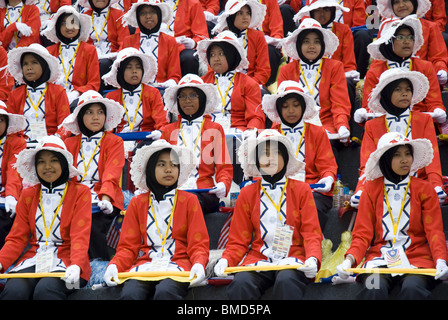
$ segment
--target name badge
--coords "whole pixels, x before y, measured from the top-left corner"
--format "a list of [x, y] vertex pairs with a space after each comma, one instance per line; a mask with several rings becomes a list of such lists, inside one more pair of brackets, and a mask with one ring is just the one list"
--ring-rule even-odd
[[294, 227], [287, 225], [283, 225], [277, 224], [274, 236], [272, 248], [271, 253], [269, 257], [274, 260], [278, 260], [286, 258], [288, 256], [292, 242]]
[[52, 250], [47, 250], [46, 248], [42, 248], [44, 249], [36, 253], [36, 261], [35, 272], [38, 273], [45, 273], [50, 272], [51, 269], [53, 265], [54, 254], [53, 254]]

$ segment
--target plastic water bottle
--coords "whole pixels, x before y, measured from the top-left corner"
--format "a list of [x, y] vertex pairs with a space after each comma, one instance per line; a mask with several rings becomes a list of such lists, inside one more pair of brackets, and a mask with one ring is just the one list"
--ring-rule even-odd
[[333, 206], [334, 208], [338, 208], [342, 206], [343, 202], [344, 190], [344, 186], [341, 180], [341, 177], [339, 173], [337, 176], [337, 179], [334, 186], [333, 193]]

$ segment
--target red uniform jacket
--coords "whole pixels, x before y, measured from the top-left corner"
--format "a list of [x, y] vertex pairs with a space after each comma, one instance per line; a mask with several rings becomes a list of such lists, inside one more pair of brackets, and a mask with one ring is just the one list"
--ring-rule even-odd
[[[20, 22], [27, 24], [32, 30], [32, 34], [28, 37], [22, 36], [21, 37], [16, 46], [17, 47], [25, 47], [33, 43], [40, 43], [40, 30], [41, 24], [39, 8], [35, 5], [24, 5], [21, 17]], [[17, 28], [15, 23], [10, 24], [6, 29], [4, 26], [3, 21], [4, 21], [7, 9], [5, 8], [0, 8], [0, 19], [1, 23], [0, 28], [0, 41], [2, 46], [7, 50], [9, 45], [17, 31]]]
[[424, 18], [430, 21], [436, 22], [441, 32], [445, 32], [445, 27], [447, 23], [447, 17], [445, 9], [445, 1], [441, 0], [431, 0], [431, 4], [432, 4], [430, 8], [425, 14]]
[[[234, 79], [234, 85], [231, 100], [231, 126], [242, 130], [243, 131], [249, 128], [265, 129], [265, 116], [261, 107], [261, 95], [259, 85], [250, 77], [242, 73], [238, 72]], [[213, 70], [209, 70], [202, 78], [205, 83], [215, 83], [215, 75]]]
[[[70, 114], [70, 107], [65, 89], [59, 85], [51, 83], [47, 83], [48, 87], [44, 97], [45, 105], [45, 119], [47, 134], [50, 135], [57, 133], [62, 135], [63, 130], [61, 126], [60, 130], [58, 128], [66, 117]], [[12, 113], [24, 115], [24, 108], [27, 97], [26, 91], [27, 85], [23, 85], [13, 90], [7, 103], [8, 110]]]
[[3, 139], [6, 139], [3, 150], [3, 153], [1, 165], [1, 184], [5, 187], [5, 191], [0, 196], [5, 197], [11, 195], [17, 200], [19, 198], [22, 188], [22, 180], [20, 176], [16, 170], [13, 166], [16, 162], [16, 155], [26, 148], [26, 141], [23, 135], [19, 134], [12, 134], [7, 136]]
[[[197, 188], [213, 188], [215, 184], [212, 178], [215, 178], [216, 182], [223, 182], [226, 186], [227, 193], [230, 189], [233, 177], [233, 169], [226, 143], [224, 131], [221, 125], [212, 121], [209, 117], [204, 117], [204, 122], [202, 130], [200, 143], [201, 149], [201, 157], [198, 170], [199, 176], [197, 180]], [[176, 146], [177, 144], [181, 119], [176, 122], [171, 123], [164, 128], [161, 138]]]
[[[14, 86], [14, 76], [10, 75], [7, 68], [6, 68], [0, 71], [0, 100], [1, 100], [6, 103], [12, 90]], [[1, 46], [0, 47], [0, 68], [6, 67], [8, 63], [7, 54], [6, 50]]]
[[262, 29], [265, 34], [274, 38], [282, 39], [284, 37], [283, 24], [283, 20], [277, 0], [261, 0], [262, 4], [266, 5], [266, 15], [262, 25]]
[[[241, 189], [235, 207], [229, 232], [229, 239], [222, 257], [227, 259], [229, 266], [236, 266], [244, 258], [241, 265], [246, 265], [255, 263], [261, 260], [268, 259], [260, 251], [263, 245], [262, 235], [262, 231], [260, 227], [260, 190], [261, 180]], [[286, 224], [294, 227], [293, 239], [288, 256], [297, 258], [304, 262], [309, 257], [313, 256], [320, 261], [322, 257], [321, 248], [321, 242], [323, 238], [311, 189], [308, 184], [293, 179], [289, 179], [286, 189], [286, 211]]]
[[[332, 133], [336, 133], [341, 126], [349, 127], [349, 123], [351, 108], [344, 69], [342, 62], [333, 59], [323, 58], [323, 62], [321, 72], [321, 80], [319, 88], [320, 104], [321, 108], [319, 116], [323, 126]], [[285, 80], [292, 80], [298, 82], [300, 77], [299, 61], [295, 60], [281, 67], [278, 78], [278, 85]]]
[[[420, 179], [411, 177], [410, 191], [411, 199], [411, 211], [409, 219], [409, 228], [407, 232], [411, 240], [410, 245], [405, 252], [410, 263], [415, 266], [421, 268], [435, 268], [437, 259], [447, 260], [447, 248], [443, 228], [442, 215], [437, 195], [428, 182]], [[351, 245], [346, 254], [352, 254], [358, 265], [365, 256], [367, 262], [376, 257], [381, 257], [380, 248], [387, 243], [382, 239], [383, 233], [383, 209], [384, 193], [383, 188], [385, 179], [381, 177], [372, 181], [368, 181], [365, 186], [365, 190], [359, 204], [358, 213], [352, 234], [352, 240]]]
[[[304, 161], [306, 165], [305, 168], [305, 182], [309, 184], [317, 183], [323, 177], [331, 176], [336, 182], [337, 171], [338, 167], [331, 146], [330, 142], [324, 128], [310, 123], [306, 123], [305, 136], [304, 134], [305, 144], [305, 157]], [[279, 123], [274, 123], [272, 128], [281, 132]], [[332, 191], [323, 194], [328, 196], [332, 196]]]
[[[426, 167], [419, 170], [418, 175], [419, 178], [429, 180], [433, 188], [442, 185], [442, 177], [440, 157], [437, 139], [433, 122], [431, 116], [417, 111], [413, 111], [411, 121], [411, 133], [413, 139], [421, 138], [425, 138], [431, 141], [434, 151], [434, 157], [432, 162]], [[371, 153], [375, 151], [379, 140], [387, 131], [385, 121], [385, 116], [381, 116], [367, 121], [365, 126], [365, 130], [362, 142], [360, 154], [360, 176], [364, 173], [366, 163]], [[357, 189], [362, 189], [362, 181], [359, 181]]]
[[247, 74], [256, 80], [258, 84], [264, 85], [268, 80], [270, 76], [271, 72], [270, 64], [269, 59], [269, 55], [268, 46], [264, 37], [264, 33], [261, 31], [253, 29], [247, 29], [247, 39], [248, 43], [247, 50], [247, 57], [249, 61], [249, 66], [247, 72]]
[[[438, 108], [445, 110], [445, 107], [442, 100], [440, 87], [433, 65], [428, 61], [413, 57], [411, 57], [412, 65], [411, 70], [423, 73], [428, 79], [430, 87], [427, 95], [425, 99], [412, 107], [414, 111], [431, 112]], [[377, 84], [378, 84], [380, 75], [389, 68], [386, 61], [373, 60], [365, 76], [362, 101], [362, 107], [367, 108], [370, 93]]]
[[[124, 198], [120, 183], [122, 173], [125, 160], [124, 148], [122, 138], [110, 132], [106, 132], [100, 144], [100, 153], [98, 163], [98, 170], [100, 181], [95, 184], [94, 191], [97, 193], [100, 201], [103, 195], [107, 195], [112, 199], [111, 202], [114, 207], [124, 210]], [[69, 137], [64, 141], [68, 150], [73, 156], [73, 165], [76, 167], [79, 152], [81, 145], [81, 133], [80, 135]]]
[[199, 0], [185, 0], [181, 1], [178, 1], [178, 6], [175, 17], [174, 24], [174, 37], [185, 36], [191, 38], [197, 43], [202, 40], [209, 38], [209, 35], [205, 18], [203, 11], [202, 5]]
[[[182, 78], [179, 55], [180, 51], [179, 50], [180, 48], [176, 41], [174, 37], [160, 31], [159, 40], [159, 44], [157, 64], [157, 72], [156, 81], [160, 83], [164, 82], [170, 79], [176, 80], [176, 83]], [[135, 33], [125, 38], [122, 45], [123, 48], [129, 47], [140, 48], [140, 32], [138, 28]]]
[[[175, 241], [175, 251], [171, 260], [188, 272], [195, 263], [201, 263], [204, 267], [207, 265], [209, 256], [209, 238], [202, 211], [198, 200], [196, 196], [186, 191], [177, 190], [177, 202], [172, 221], [172, 237]], [[149, 206], [149, 193], [144, 193], [132, 198], [126, 212], [121, 231], [120, 238], [117, 248], [116, 254], [110, 262], [110, 264], [116, 264], [119, 272], [127, 271], [134, 267], [151, 261], [148, 254], [151, 249], [146, 240], [147, 236], [146, 231]]]
[[219, 0], [200, 0], [200, 2], [204, 11], [207, 11], [215, 15], [216, 16], [219, 14], [220, 10], [220, 5]]
[[[128, 27], [124, 27], [122, 24], [122, 20], [123, 12], [120, 10], [113, 8], [109, 8], [110, 12], [106, 23], [107, 27], [107, 31], [108, 39], [111, 44], [111, 52], [118, 52], [120, 47], [120, 43], [128, 36], [130, 35]], [[83, 13], [91, 17], [93, 13], [92, 8]], [[89, 38], [87, 43], [93, 44], [93, 39]], [[101, 30], [97, 30], [98, 36]]]
[[[89, 187], [69, 180], [67, 192], [62, 208], [60, 212], [60, 230], [63, 243], [58, 248], [58, 257], [64, 262], [65, 266], [78, 265], [82, 271], [80, 277], [88, 281], [90, 277], [90, 265], [88, 252], [90, 236], [92, 209], [90, 191]], [[35, 224], [36, 214], [40, 198], [41, 185], [38, 184], [30, 188], [24, 189], [19, 200], [16, 208], [17, 212], [15, 220], [4, 246], [0, 252], [0, 262], [3, 268], [2, 273], [6, 270], [20, 257], [19, 263], [34, 256], [38, 247], [37, 241]], [[32, 246], [21, 256], [28, 242]]]
[[349, 26], [344, 23], [333, 22], [333, 26], [331, 30], [339, 39], [339, 45], [337, 49], [330, 58], [343, 62], [344, 66], [344, 71], [346, 72], [354, 70], [357, 70], [356, 60], [355, 56], [354, 45], [354, 41], [352, 32]]
[[59, 8], [65, 5], [72, 5], [72, 2], [69, 0], [50, 0], [50, 7], [51, 13], [56, 13]]
[[[162, 98], [158, 89], [155, 88], [148, 85], [144, 84], [143, 89], [141, 94], [143, 94], [142, 100], [143, 112], [143, 120], [140, 129], [142, 131], [146, 131], [161, 130], [164, 126], [168, 124], [167, 115], [166, 111], [164, 110], [164, 106]], [[123, 105], [122, 96], [122, 89], [118, 89], [108, 93], [105, 97], [114, 100]], [[116, 128], [119, 133], [125, 124], [125, 120], [122, 120], [122, 123]]]
[[[99, 91], [101, 81], [100, 77], [99, 64], [96, 48], [92, 45], [85, 42], [81, 42], [76, 57], [73, 68], [73, 73], [72, 82], [74, 89], [80, 92], [81, 94], [89, 90]], [[60, 49], [60, 43], [46, 47], [50, 54], [58, 58]]]

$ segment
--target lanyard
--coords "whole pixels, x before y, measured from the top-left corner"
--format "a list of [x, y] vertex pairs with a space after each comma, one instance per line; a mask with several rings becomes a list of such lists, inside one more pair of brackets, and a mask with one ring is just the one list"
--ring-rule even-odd
[[[201, 137], [201, 135], [205, 119], [203, 119], [201, 125], [198, 135], [196, 138], [195, 143], [193, 149], [193, 151], [197, 149], [196, 148]], [[184, 137], [182, 127], [182, 122], [180, 122], [180, 129], [181, 137], [186, 147], [187, 147], [186, 139]]]
[[231, 87], [233, 83], [237, 73], [235, 71], [235, 73], [232, 78], [227, 89], [225, 93], [225, 95], [223, 98], [219, 85], [218, 81], [215, 74], [215, 82], [219, 93], [221, 98], [223, 108], [222, 109], [222, 113], [224, 113], [225, 112], [226, 98]]
[[105, 135], [104, 132], [98, 143], [95, 147], [92, 155], [87, 164], [86, 166], [85, 162], [84, 157], [82, 149], [82, 142], [81, 145], [80, 150], [83, 164], [84, 166], [84, 174], [81, 180], [82, 181], [84, 180], [87, 174], [88, 169], [92, 160], [94, 157], [96, 153], [96, 151], [102, 140]]
[[[300, 150], [300, 147], [302, 143], [304, 136], [306, 127], [306, 123], [304, 123], [303, 129], [296, 152], [296, 159], [298, 155]], [[281, 132], [284, 136], [285, 135], [281, 127], [280, 125], [280, 127]]]
[[99, 43], [100, 39], [101, 36], [106, 26], [109, 17], [110, 11], [110, 7], [106, 16], [105, 20], [99, 35], [98, 34], [96, 30], [94, 22], [93, 14], [92, 12], [92, 17], [91, 15], [93, 29], [96, 37], [97, 43]]
[[62, 52], [62, 48], [60, 45], [60, 57], [65, 78], [65, 83], [67, 86], [69, 75], [70, 77], [70, 71], [72, 68], [80, 45], [80, 42], [79, 42], [75, 50], [75, 52], [70, 63], [69, 67], [67, 71], [65, 69]]
[[[407, 137], [409, 128], [410, 128], [411, 118], [412, 120], [412, 113], [410, 110], [409, 115], [408, 124], [407, 124], [404, 136]], [[387, 118], [385, 115], [385, 123], [387, 131], [388, 132], [390, 132], [390, 129], [387, 122]]]
[[42, 203], [42, 188], [40, 191], [40, 206], [42, 213], [42, 217], [45, 231], [46, 239], [45, 244], [47, 247], [48, 243], [48, 238], [49, 238], [52, 227], [64, 200], [67, 191], [68, 185], [68, 183], [66, 183], [64, 191], [61, 199], [55, 211], [49, 228], [47, 228], [46, 222], [44, 209]]
[[151, 195], [149, 195], [149, 201], [152, 213], [153, 213], [154, 220], [160, 239], [162, 242], [162, 254], [164, 251], [164, 247], [168, 237], [168, 235], [172, 221], [174, 213], [176, 207], [177, 199], [177, 190], [176, 192], [172, 209], [170, 215], [169, 222], [168, 220], [167, 228], [163, 239], [157, 222], [157, 220], [156, 215], [152, 204]]
[[299, 63], [299, 67], [300, 71], [303, 76], [303, 79], [309, 92], [310, 92], [311, 96], [313, 96], [314, 89], [318, 79], [321, 72], [322, 65], [323, 63], [323, 59], [321, 59], [319, 66], [313, 86], [313, 90], [311, 90], [309, 86], [301, 66], [300, 61]]
[[409, 177], [409, 181], [406, 187], [405, 191], [400, 210], [398, 218], [396, 224], [394, 221], [391, 208], [389, 202], [387, 193], [385, 185], [383, 186], [384, 190], [384, 194], [387, 207], [391, 221], [393, 228], [394, 235], [393, 242], [394, 244], [396, 241], [397, 230], [398, 228], [399, 222], [401, 218], [402, 212], [403, 212], [406, 198], [410, 184], [411, 180], [411, 177]]
[[47, 84], [43, 92], [38, 100], [37, 105], [34, 104], [29, 94], [28, 89], [28, 87], [26, 90], [27, 98], [30, 102], [32, 106], [36, 113], [35, 114], [36, 120], [38, 117], [38, 109], [40, 105], [42, 100], [45, 95], [48, 88], [48, 86]]
[[143, 84], [141, 84], [141, 89], [139, 98], [133, 121], [131, 122], [127, 111], [127, 107], [125, 106], [125, 102], [123, 93], [123, 89], [121, 94], [122, 96], [123, 105], [127, 119], [131, 131], [133, 131], [133, 130], [138, 113], [140, 106], [143, 94]]
[[287, 178], [283, 189], [281, 195], [280, 199], [278, 204], [276, 204], [267, 192], [261, 183], [260, 181], [260, 184], [261, 188], [275, 208], [276, 208], [280, 221], [282, 221], [281, 214], [280, 216], [281, 206], [282, 202], [284, 194], [285, 194], [288, 181], [288, 178]]

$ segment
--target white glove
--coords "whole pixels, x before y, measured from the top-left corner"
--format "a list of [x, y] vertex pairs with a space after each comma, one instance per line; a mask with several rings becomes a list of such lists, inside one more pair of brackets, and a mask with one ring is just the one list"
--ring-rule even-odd
[[107, 266], [103, 279], [107, 286], [112, 287], [117, 285], [119, 284], [115, 281], [118, 281], [118, 270], [116, 265], [114, 264], [112, 264]]
[[213, 189], [209, 191], [209, 193], [214, 194], [215, 194], [217, 198], [221, 198], [225, 197], [226, 193], [226, 187], [224, 183], [223, 182], [219, 182]]
[[447, 72], [444, 70], [439, 70], [437, 73], [437, 77], [440, 85], [443, 85], [447, 82], [448, 78]]
[[204, 15], [207, 22], [208, 21], [215, 23], [218, 21], [218, 17], [216, 16], [212, 13], [208, 11], [204, 11]]
[[159, 140], [162, 134], [163, 133], [159, 130], [155, 130], [151, 132], [146, 136], [146, 139]]
[[436, 265], [436, 271], [435, 280], [446, 280], [448, 277], [448, 267], [446, 261], [441, 259], [438, 259]]
[[203, 265], [199, 263], [195, 263], [191, 269], [190, 273], [189, 280], [192, 280], [196, 275], [196, 279], [191, 282], [190, 285], [191, 287], [201, 284], [206, 279], [204, 266]]
[[6, 196], [5, 201], [5, 208], [6, 212], [11, 213], [11, 217], [13, 217], [15, 215], [16, 211], [17, 200], [12, 196]]
[[268, 45], [271, 45], [278, 49], [282, 47], [281, 46], [282, 42], [280, 41], [283, 39], [274, 38], [267, 35], [265, 35], [265, 39]]
[[350, 275], [350, 272], [347, 271], [348, 268], [351, 268], [352, 264], [351, 260], [349, 259], [345, 259], [341, 264], [336, 267], [337, 272], [339, 277], [344, 280], [348, 279]]
[[348, 142], [350, 136], [350, 132], [345, 126], [341, 126], [338, 131], [339, 137], [340, 142], [344, 143]]
[[291, 257], [286, 257], [288, 258], [284, 258], [276, 262], [278, 263], [275, 264], [280, 265], [300, 265], [300, 264], [295, 258]]
[[328, 176], [321, 179], [316, 183], [319, 184], [323, 184], [326, 186], [318, 188], [314, 188], [313, 191], [322, 192], [322, 193], [329, 192], [334, 182], [334, 181], [333, 177], [329, 176]]
[[345, 72], [345, 75], [347, 79], [351, 79], [356, 82], [360, 81], [360, 73], [358, 71], [354, 70], [350, 70], [350, 71]]
[[439, 203], [442, 204], [444, 203], [445, 199], [447, 196], [446, 194], [440, 186], [436, 186], [438, 187], [435, 187], [435, 190], [437, 194], [439, 199]]
[[254, 138], [255, 139], [257, 135], [257, 128], [252, 128], [254, 129], [246, 129], [242, 134], [243, 141]]
[[228, 262], [227, 259], [223, 258], [221, 258], [216, 264], [214, 268], [214, 274], [215, 272], [216, 276], [221, 277], [226, 276], [225, 271], [225, 270], [228, 266]]
[[280, 6], [286, 3], [286, 0], [278, 0], [278, 2], [279, 6]]
[[318, 270], [317, 269], [317, 259], [314, 257], [309, 257], [305, 262], [304, 266], [298, 268], [298, 270], [304, 272], [305, 276], [308, 278], [314, 278], [316, 275]]
[[435, 108], [433, 112], [432, 118], [438, 122], [439, 123], [443, 123], [445, 122], [447, 118], [447, 112], [440, 108]]
[[79, 97], [79, 92], [75, 90], [72, 91], [68, 93], [67, 92], [67, 97], [69, 101], [70, 104]]
[[177, 85], [176, 81], [172, 79], [168, 79], [167, 81], [160, 83], [158, 83], [154, 84], [158, 87], [165, 88], [169, 88], [169, 87]]
[[32, 29], [28, 25], [24, 23], [16, 22], [16, 27], [18, 32], [22, 34], [23, 36], [27, 37], [31, 35], [32, 33]]
[[113, 207], [110, 201], [106, 200], [103, 200], [98, 202], [98, 206], [103, 213], [106, 214], [111, 214], [113, 211]]
[[63, 279], [64, 279], [67, 284], [74, 284], [79, 282], [80, 276], [80, 267], [77, 265], [72, 265], [67, 268]]
[[354, 194], [351, 196], [350, 201], [350, 206], [354, 208], [358, 208], [359, 204], [360, 197], [362, 193], [361, 189]]
[[178, 36], [180, 37], [176, 37], [176, 41], [180, 44], [183, 44], [186, 49], [192, 49], [194, 48], [196, 44], [194, 40], [188, 37], [182, 36]]
[[361, 107], [362, 108], [357, 109], [354, 114], [354, 121], [357, 123], [362, 123], [366, 121], [367, 119], [367, 111], [366, 109]]

